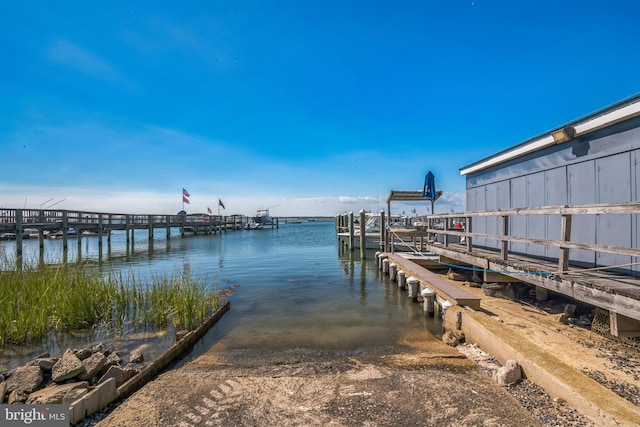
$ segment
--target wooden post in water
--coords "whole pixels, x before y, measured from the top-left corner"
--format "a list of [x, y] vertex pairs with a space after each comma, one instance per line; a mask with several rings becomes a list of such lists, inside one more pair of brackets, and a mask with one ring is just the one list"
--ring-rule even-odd
[[109, 226], [107, 232], [107, 238], [108, 246], [110, 249], [111, 243], [111, 230], [112, 220], [112, 216], [110, 213], [108, 216], [108, 222]]
[[102, 239], [103, 241], [103, 216], [100, 212], [100, 214], [98, 214], [98, 254], [100, 259], [102, 255], [102, 250], [103, 244]]
[[360, 239], [360, 251], [361, 259], [365, 259], [366, 257], [366, 242], [365, 219], [365, 212], [363, 208], [359, 213], [359, 217]]
[[353, 212], [349, 212], [349, 248], [352, 252], [354, 249], [354, 216]]
[[154, 238], [153, 216], [154, 215], [149, 215], [148, 218], [148, 236], [150, 241], [152, 241]]
[[66, 211], [65, 210], [62, 214], [62, 229], [63, 247], [63, 251], [65, 254], [68, 250], [67, 232], [68, 228], [68, 215]]
[[82, 214], [78, 214], [78, 218], [77, 220], [78, 222], [76, 226], [76, 237], [78, 248], [78, 260], [80, 260], [81, 246], [82, 229], [80, 225], [81, 225], [82, 221]]
[[385, 211], [381, 209], [380, 214], [380, 233], [379, 250], [384, 252], [385, 248], [386, 232]]
[[170, 215], [166, 215], [165, 219], [166, 223], [166, 236], [167, 242], [170, 238], [170, 236], [171, 230], [170, 223], [171, 219]]
[[21, 258], [23, 253], [23, 236], [22, 238], [23, 230], [23, 211], [17, 208], [15, 212], [15, 216], [16, 246], [16, 254], [17, 258]]
[[43, 257], [44, 249], [44, 229], [40, 229], [38, 234], [39, 242], [39, 251], [41, 259]]
[[129, 215], [125, 215], [125, 228], [126, 242], [126, 246], [129, 247], [130, 240], [130, 236], [129, 232], [130, 228], [130, 217]]

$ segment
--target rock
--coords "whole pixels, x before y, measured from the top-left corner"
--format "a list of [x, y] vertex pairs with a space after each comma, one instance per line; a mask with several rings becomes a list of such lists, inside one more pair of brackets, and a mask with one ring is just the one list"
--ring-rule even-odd
[[81, 382], [77, 382], [47, 387], [30, 394], [26, 401], [27, 404], [61, 404], [64, 397], [71, 391], [77, 389], [87, 389], [89, 386], [88, 382], [83, 381]]
[[563, 324], [568, 324], [570, 323], [570, 319], [574, 317], [575, 311], [577, 307], [573, 304], [568, 304], [566, 305], [565, 305], [563, 313], [559, 316], [558, 321]]
[[112, 365], [114, 366], [110, 366], [106, 373], [102, 376], [98, 382], [100, 384], [106, 381], [111, 378], [114, 378], [116, 382], [116, 387], [120, 387], [122, 384], [135, 375], [135, 370], [125, 370], [120, 367], [116, 365]]
[[447, 277], [448, 279], [456, 281], [465, 281], [467, 278], [466, 274], [454, 272], [451, 268], [448, 270]]
[[43, 371], [37, 366], [23, 366], [16, 369], [9, 379], [6, 380], [6, 392], [10, 393], [15, 391], [19, 393], [31, 393], [36, 390], [37, 390], [43, 386]]
[[493, 379], [497, 382], [498, 385], [505, 386], [514, 383], [518, 381], [522, 378], [522, 374], [520, 366], [515, 360], [508, 360], [505, 366], [500, 367], [493, 375]]
[[77, 349], [72, 352], [81, 360], [81, 361], [86, 359], [90, 357], [90, 356], [95, 353], [89, 348], [84, 348], [80, 349]]
[[62, 399], [62, 404], [70, 405], [77, 400], [85, 395], [89, 392], [89, 388], [75, 388], [77, 389], [70, 390]]
[[480, 286], [474, 286], [476, 287], [480, 287], [483, 283], [483, 281], [479, 276], [477, 271], [473, 271], [472, 278], [472, 282]]
[[144, 357], [142, 353], [138, 352], [135, 352], [130, 355], [130, 363], [140, 363], [144, 361]]
[[442, 340], [444, 343], [453, 347], [456, 347], [463, 342], [464, 342], [464, 335], [461, 331], [457, 330], [455, 331], [448, 331], [443, 334]]
[[38, 358], [34, 359], [27, 363], [28, 366], [37, 366], [46, 372], [51, 371], [53, 367], [58, 360], [57, 358], [45, 357], [41, 358]]
[[107, 349], [103, 342], [96, 344], [93, 346], [91, 348], [92, 353], [101, 353], [106, 356], [107, 356], [112, 352], [108, 349]]
[[0, 384], [0, 404], [3, 404], [4, 402], [4, 397], [6, 393], [6, 383], [5, 381], [1, 381]]
[[485, 295], [500, 298], [515, 300], [515, 293], [512, 285], [507, 283], [508, 284], [500, 283], [488, 283], [482, 285], [482, 289]]
[[52, 370], [52, 380], [57, 383], [60, 383], [66, 380], [74, 377], [84, 372], [85, 368], [82, 362], [73, 352], [74, 351], [68, 349], [53, 367]]
[[8, 404], [23, 403], [25, 402], [28, 397], [28, 393], [21, 391], [13, 390], [15, 391], [10, 392], [7, 401]]
[[100, 352], [96, 352], [89, 357], [81, 361], [84, 367], [84, 372], [78, 375], [78, 378], [82, 380], [89, 380], [98, 375], [102, 370], [105, 365], [107, 358], [104, 354]]

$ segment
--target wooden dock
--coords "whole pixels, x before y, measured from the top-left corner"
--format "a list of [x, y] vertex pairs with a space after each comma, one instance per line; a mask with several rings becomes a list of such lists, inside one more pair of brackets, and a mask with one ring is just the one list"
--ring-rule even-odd
[[461, 287], [454, 284], [442, 278], [437, 274], [418, 264], [402, 254], [396, 253], [383, 253], [382, 256], [387, 256], [390, 261], [392, 261], [407, 274], [418, 278], [423, 285], [434, 291], [436, 295], [442, 299], [450, 302], [454, 305], [459, 305], [466, 306], [475, 310], [480, 310], [480, 298]]
[[[396, 228], [388, 227], [380, 234], [381, 252], [395, 253], [398, 239], [408, 244], [416, 255], [428, 253], [436, 257], [441, 265], [458, 265], [479, 270], [484, 282], [521, 282], [535, 285], [537, 293], [542, 300], [546, 292], [551, 291], [608, 311], [610, 331], [613, 336], [640, 337], [640, 249], [636, 247], [620, 247], [578, 240], [575, 232], [572, 236], [572, 222], [576, 222], [575, 217], [617, 215], [617, 218], [630, 218], [640, 213], [640, 202], [627, 202], [610, 204], [558, 206], [430, 215], [416, 218], [413, 228]], [[557, 240], [537, 238], [535, 231], [527, 231], [527, 235], [513, 235], [510, 223], [538, 217], [544, 221], [530, 221], [557, 227]], [[573, 252], [594, 254], [593, 259], [619, 259], [624, 260], [616, 265], [588, 264], [571, 261]], [[536, 245], [548, 256], [525, 255], [517, 250], [524, 245]], [[473, 226], [475, 221], [495, 224], [492, 234], [475, 232]], [[345, 233], [346, 215], [342, 215], [336, 219], [337, 231]], [[453, 226], [460, 221], [465, 225], [461, 229]]]
[[[238, 215], [226, 216], [219, 216], [203, 214], [179, 215], [135, 214], [109, 213], [62, 210], [38, 209], [10, 209], [2, 208], [0, 212], [0, 239], [16, 241], [16, 255], [21, 258], [23, 249], [23, 239], [32, 238], [39, 238], [40, 254], [44, 251], [45, 241], [48, 237], [62, 240], [63, 251], [67, 251], [69, 240], [76, 240], [79, 247], [83, 237], [89, 235], [98, 237], [99, 252], [102, 252], [102, 237], [106, 237], [107, 243], [111, 241], [111, 232], [118, 230], [125, 231], [127, 245], [134, 241], [134, 230], [145, 230], [148, 234], [149, 241], [152, 242], [156, 231], [160, 230], [165, 232], [168, 240], [170, 238], [172, 229], [179, 229], [181, 236], [218, 233], [226, 231], [243, 229], [246, 224], [246, 217]], [[278, 221], [275, 217], [273, 222], [277, 228]]]

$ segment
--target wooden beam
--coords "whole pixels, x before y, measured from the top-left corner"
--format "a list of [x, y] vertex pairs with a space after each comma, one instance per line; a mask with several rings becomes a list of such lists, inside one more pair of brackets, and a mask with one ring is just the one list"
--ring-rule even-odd
[[[561, 228], [560, 237], [561, 241], [565, 242], [569, 242], [571, 238], [571, 232], [572, 216], [569, 214], [563, 214], [561, 220]], [[569, 253], [570, 247], [560, 246], [559, 261], [559, 271], [563, 272], [569, 270]]]
[[621, 314], [610, 311], [610, 331], [613, 336], [618, 337], [640, 337], [640, 321], [635, 319], [630, 318]]

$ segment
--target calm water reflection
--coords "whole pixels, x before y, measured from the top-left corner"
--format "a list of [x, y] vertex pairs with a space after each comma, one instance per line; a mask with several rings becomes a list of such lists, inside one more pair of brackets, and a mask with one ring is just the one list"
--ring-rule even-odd
[[[392, 282], [378, 270], [372, 251], [366, 260], [360, 260], [359, 251], [339, 254], [333, 221], [312, 221], [298, 224], [281, 224], [280, 228], [250, 231], [230, 231], [222, 234], [181, 238], [177, 235], [168, 240], [162, 236], [154, 241], [152, 248], [148, 248], [146, 233], [136, 232], [134, 244], [127, 248], [123, 234], [114, 234], [108, 254], [105, 238], [102, 257], [98, 252], [97, 237], [83, 238], [80, 249], [82, 259], [98, 263], [102, 268], [131, 273], [144, 280], [158, 274], [170, 274], [187, 270], [219, 289], [236, 286], [234, 294], [230, 297], [231, 309], [195, 349], [194, 356], [218, 342], [227, 349], [267, 348], [354, 349], [395, 343], [401, 333], [411, 329], [429, 330], [436, 334], [440, 333], [442, 324], [424, 316], [421, 304], [414, 303]], [[67, 336], [59, 339], [51, 353], [56, 355], [63, 348], [83, 345], [95, 338], [90, 336], [79, 338]], [[46, 240], [47, 255], [51, 260], [61, 256], [61, 242]], [[44, 348], [36, 348], [22, 356], [12, 355], [10, 364], [14, 365], [41, 352]], [[68, 260], [78, 260], [78, 245], [69, 244]], [[11, 243], [3, 242], [0, 250], [11, 251]], [[0, 361], [0, 369], [6, 369], [7, 357]], [[139, 341], [131, 340], [129, 347], [140, 345]], [[33, 253], [37, 253], [37, 241], [33, 242]], [[170, 338], [164, 338], [164, 345], [170, 345]], [[25, 244], [25, 254], [29, 253], [29, 246]]]

